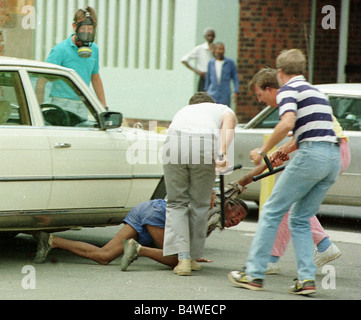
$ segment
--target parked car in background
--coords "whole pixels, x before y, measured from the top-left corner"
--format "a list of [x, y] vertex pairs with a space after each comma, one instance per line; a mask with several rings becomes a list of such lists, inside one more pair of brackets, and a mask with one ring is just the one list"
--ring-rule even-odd
[[[327, 95], [333, 109], [333, 113], [340, 123], [349, 139], [349, 144], [351, 152], [351, 162], [348, 168], [338, 179], [328, 192], [324, 200], [324, 204], [339, 204], [346, 205], [361, 206], [361, 122], [361, 84], [326, 84], [315, 86]], [[261, 147], [265, 138], [273, 132], [273, 129], [279, 120], [277, 108], [271, 108], [269, 105], [250, 121], [246, 125], [238, 126], [236, 130], [234, 157], [234, 164], [241, 163], [243, 168], [234, 172], [226, 177], [226, 181], [234, 181], [241, 175], [246, 173], [254, 167], [249, 158], [250, 151], [258, 147]], [[241, 194], [245, 200], [259, 201], [260, 187], [260, 181], [250, 183], [247, 187], [247, 191]], [[282, 173], [278, 173], [276, 178]], [[281, 144], [285, 142], [287, 138]]]
[[151, 198], [157, 188], [163, 174], [160, 161], [143, 161], [143, 158], [157, 153], [159, 145], [163, 144], [164, 136], [138, 129], [121, 127], [122, 115], [117, 112], [106, 111], [97, 99], [93, 92], [73, 70], [46, 63], [4, 57], [0, 57], [0, 232], [9, 231], [15, 232], [35, 230], [58, 230], [81, 226], [93, 227], [119, 224], [131, 207]]

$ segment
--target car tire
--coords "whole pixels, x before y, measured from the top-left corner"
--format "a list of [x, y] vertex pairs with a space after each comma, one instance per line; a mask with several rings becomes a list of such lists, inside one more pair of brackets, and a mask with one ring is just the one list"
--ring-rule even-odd
[[0, 232], [0, 240], [12, 239], [13, 238], [18, 235], [18, 232]]

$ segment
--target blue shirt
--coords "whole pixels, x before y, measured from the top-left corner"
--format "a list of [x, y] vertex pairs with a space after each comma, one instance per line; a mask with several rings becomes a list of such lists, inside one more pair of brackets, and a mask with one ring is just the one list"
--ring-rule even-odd
[[[99, 51], [98, 46], [93, 42], [91, 46], [92, 53], [91, 57], [87, 58], [83, 58], [79, 57], [78, 52], [78, 47], [74, 43], [72, 39], [73, 34], [66, 39], [54, 46], [49, 55], [45, 62], [47, 62], [55, 64], [75, 70], [85, 82], [89, 87], [91, 80], [91, 75], [99, 73]], [[73, 92], [69, 92], [73, 90], [68, 89], [64, 83], [59, 83], [52, 88], [51, 95], [57, 97], [75, 99]]]
[[299, 143], [303, 141], [321, 141], [336, 142], [337, 140], [333, 128], [332, 109], [326, 96], [321, 92], [305, 80], [304, 76], [295, 76], [279, 89], [277, 96], [277, 102], [279, 109], [279, 115], [281, 118], [283, 114], [290, 111], [296, 113], [296, 121], [294, 129], [294, 137], [297, 141]]
[[222, 67], [221, 81], [218, 83], [216, 72], [215, 63], [215, 58], [209, 61], [208, 66], [208, 71], [206, 75], [205, 89], [210, 96], [214, 99], [216, 103], [222, 104], [230, 106], [231, 102], [231, 82], [233, 79], [234, 91], [239, 93], [239, 82], [237, 69], [235, 64], [233, 60], [229, 58], [224, 57], [224, 63]]

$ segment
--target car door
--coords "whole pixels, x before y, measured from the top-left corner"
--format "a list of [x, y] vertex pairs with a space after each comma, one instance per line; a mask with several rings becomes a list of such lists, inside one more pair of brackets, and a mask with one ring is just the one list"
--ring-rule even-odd
[[[128, 144], [121, 131], [113, 130], [101, 130], [97, 113], [87, 98], [80, 90], [77, 83], [63, 74], [46, 74], [31, 72], [29, 74], [35, 88], [42, 81], [42, 90], [37, 89], [37, 95], [44, 120], [44, 130], [50, 145], [52, 160], [53, 185], [49, 205], [50, 209], [71, 208], [75, 209], [92, 208], [108, 208], [123, 207], [127, 200], [131, 182], [131, 174], [132, 166], [126, 160], [126, 151]], [[59, 92], [63, 94], [59, 98]]]
[[31, 102], [25, 94], [23, 83], [18, 68], [4, 67], [0, 71], [0, 211], [19, 211], [19, 213], [35, 210], [47, 209], [50, 196], [52, 179], [51, 164], [51, 154], [47, 137], [43, 133], [41, 129], [33, 125], [31, 107]]

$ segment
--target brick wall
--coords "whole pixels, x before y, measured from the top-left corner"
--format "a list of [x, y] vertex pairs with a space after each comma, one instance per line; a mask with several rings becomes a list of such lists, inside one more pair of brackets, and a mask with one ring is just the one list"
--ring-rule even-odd
[[[279, 1], [253, 0], [240, 0], [240, 11], [238, 63], [240, 83], [240, 93], [236, 110], [239, 121], [243, 123], [248, 121], [264, 108], [264, 104], [258, 103], [249, 91], [247, 85], [256, 71], [265, 66], [275, 67], [275, 60], [280, 51], [284, 49], [299, 48], [307, 55], [307, 43], [310, 39], [311, 7], [312, 1], [283, 0]], [[337, 82], [337, 76], [339, 41], [341, 4], [341, 0], [317, 0], [314, 68], [313, 83], [317, 84]], [[357, 0], [350, 0], [350, 6], [348, 56], [346, 82], [361, 82], [361, 2]], [[336, 29], [322, 29], [322, 20], [325, 16], [321, 9], [326, 5], [332, 5], [336, 11]]]
[[358, 0], [352, 0], [350, 6], [349, 28], [348, 45], [348, 71], [346, 74], [346, 82], [361, 82], [361, 22], [360, 18], [361, 12], [361, 2]]
[[301, 5], [299, 1], [291, 0], [268, 1], [264, 0], [240, 0], [240, 13], [238, 62], [240, 85], [240, 93], [236, 112], [239, 121], [243, 123], [249, 120], [264, 108], [264, 104], [258, 103], [255, 98], [248, 90], [248, 83], [259, 69], [265, 66], [275, 67], [275, 60], [281, 50], [285, 49], [298, 48], [306, 52], [306, 42], [305, 31], [309, 33], [310, 19], [310, 1], [303, 1]]
[[[339, 41], [341, 4], [340, 0], [317, 0], [316, 19], [316, 33], [315, 46], [314, 69], [314, 74], [313, 83], [316, 84], [337, 82], [338, 57]], [[326, 16], [322, 12], [322, 8], [326, 5], [332, 5], [336, 11], [336, 29], [322, 29], [322, 19]]]

